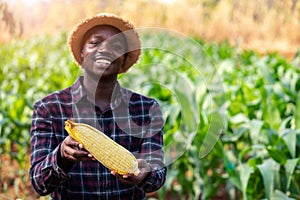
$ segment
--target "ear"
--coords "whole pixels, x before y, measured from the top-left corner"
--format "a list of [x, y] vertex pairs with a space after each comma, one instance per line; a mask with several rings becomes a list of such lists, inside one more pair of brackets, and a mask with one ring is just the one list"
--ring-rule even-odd
[[84, 53], [82, 49], [81, 52], [80, 56], [82, 59], [82, 63], [81, 61], [80, 66], [83, 70], [84, 67], [83, 66], [84, 58], [83, 60], [84, 56]]

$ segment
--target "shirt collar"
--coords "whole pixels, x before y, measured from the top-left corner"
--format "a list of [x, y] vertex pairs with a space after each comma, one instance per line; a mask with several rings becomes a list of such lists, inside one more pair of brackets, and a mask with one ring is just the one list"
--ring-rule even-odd
[[79, 76], [71, 87], [71, 93], [72, 99], [74, 103], [78, 103], [83, 97], [86, 97], [86, 94], [83, 88], [83, 83], [82, 85], [83, 80], [83, 76]]
[[[111, 109], [113, 109], [119, 106], [122, 102], [128, 105], [132, 92], [129, 90], [123, 87], [117, 82], [116, 88], [115, 88], [113, 96], [111, 103]], [[83, 84], [83, 76], [79, 76], [72, 86], [71, 87], [71, 93], [72, 99], [75, 104], [84, 99], [88, 101], [87, 95], [84, 89]]]

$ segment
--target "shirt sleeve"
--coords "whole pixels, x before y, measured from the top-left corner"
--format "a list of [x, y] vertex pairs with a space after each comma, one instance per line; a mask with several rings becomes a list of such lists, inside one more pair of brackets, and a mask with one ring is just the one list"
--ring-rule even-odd
[[151, 109], [150, 113], [151, 123], [150, 127], [147, 132], [143, 137], [143, 143], [141, 149], [140, 158], [145, 159], [150, 166], [151, 170], [150, 175], [143, 180], [138, 186], [138, 187], [146, 192], [152, 192], [157, 190], [164, 184], [166, 177], [166, 173], [167, 171], [164, 165], [163, 137], [163, 132], [164, 122], [160, 108], [158, 103], [155, 101]]
[[56, 189], [60, 184], [69, 178], [66, 172], [63, 171], [58, 165], [57, 160], [57, 156], [59, 148], [59, 145], [54, 132], [53, 134], [52, 122], [51, 117], [47, 109], [42, 102], [39, 102], [34, 105], [34, 109], [32, 119], [32, 125], [30, 130], [31, 136], [31, 159], [30, 178], [33, 188], [41, 195], [46, 195], [50, 193]]

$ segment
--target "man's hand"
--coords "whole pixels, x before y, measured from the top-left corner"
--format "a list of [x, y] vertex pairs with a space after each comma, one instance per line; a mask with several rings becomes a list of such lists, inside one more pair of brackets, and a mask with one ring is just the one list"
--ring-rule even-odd
[[82, 149], [83, 147], [83, 145], [79, 143], [69, 136], [67, 136], [61, 144], [60, 149], [59, 155], [61, 160], [58, 161], [63, 165], [64, 165], [64, 163], [69, 161], [74, 163], [80, 161], [95, 160], [95, 158], [88, 152]]
[[118, 174], [114, 171], [111, 171], [111, 174], [115, 175], [118, 179], [121, 182], [125, 184], [133, 185], [137, 185], [138, 184], [146, 178], [151, 173], [149, 164], [144, 160], [142, 159], [138, 159], [138, 167], [140, 171], [140, 172], [137, 177], [133, 174], [123, 175]]

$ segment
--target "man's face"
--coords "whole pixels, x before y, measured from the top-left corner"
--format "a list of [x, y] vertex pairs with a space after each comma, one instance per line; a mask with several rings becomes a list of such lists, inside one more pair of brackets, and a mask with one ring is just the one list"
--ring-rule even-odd
[[105, 25], [101, 25], [93, 28], [87, 32], [83, 40], [83, 46], [82, 53], [83, 61], [81, 65], [85, 71], [91, 77], [100, 79], [100, 77], [105, 76], [116, 76], [119, 72], [124, 63], [127, 46], [125, 36], [117, 29], [113, 27]]

